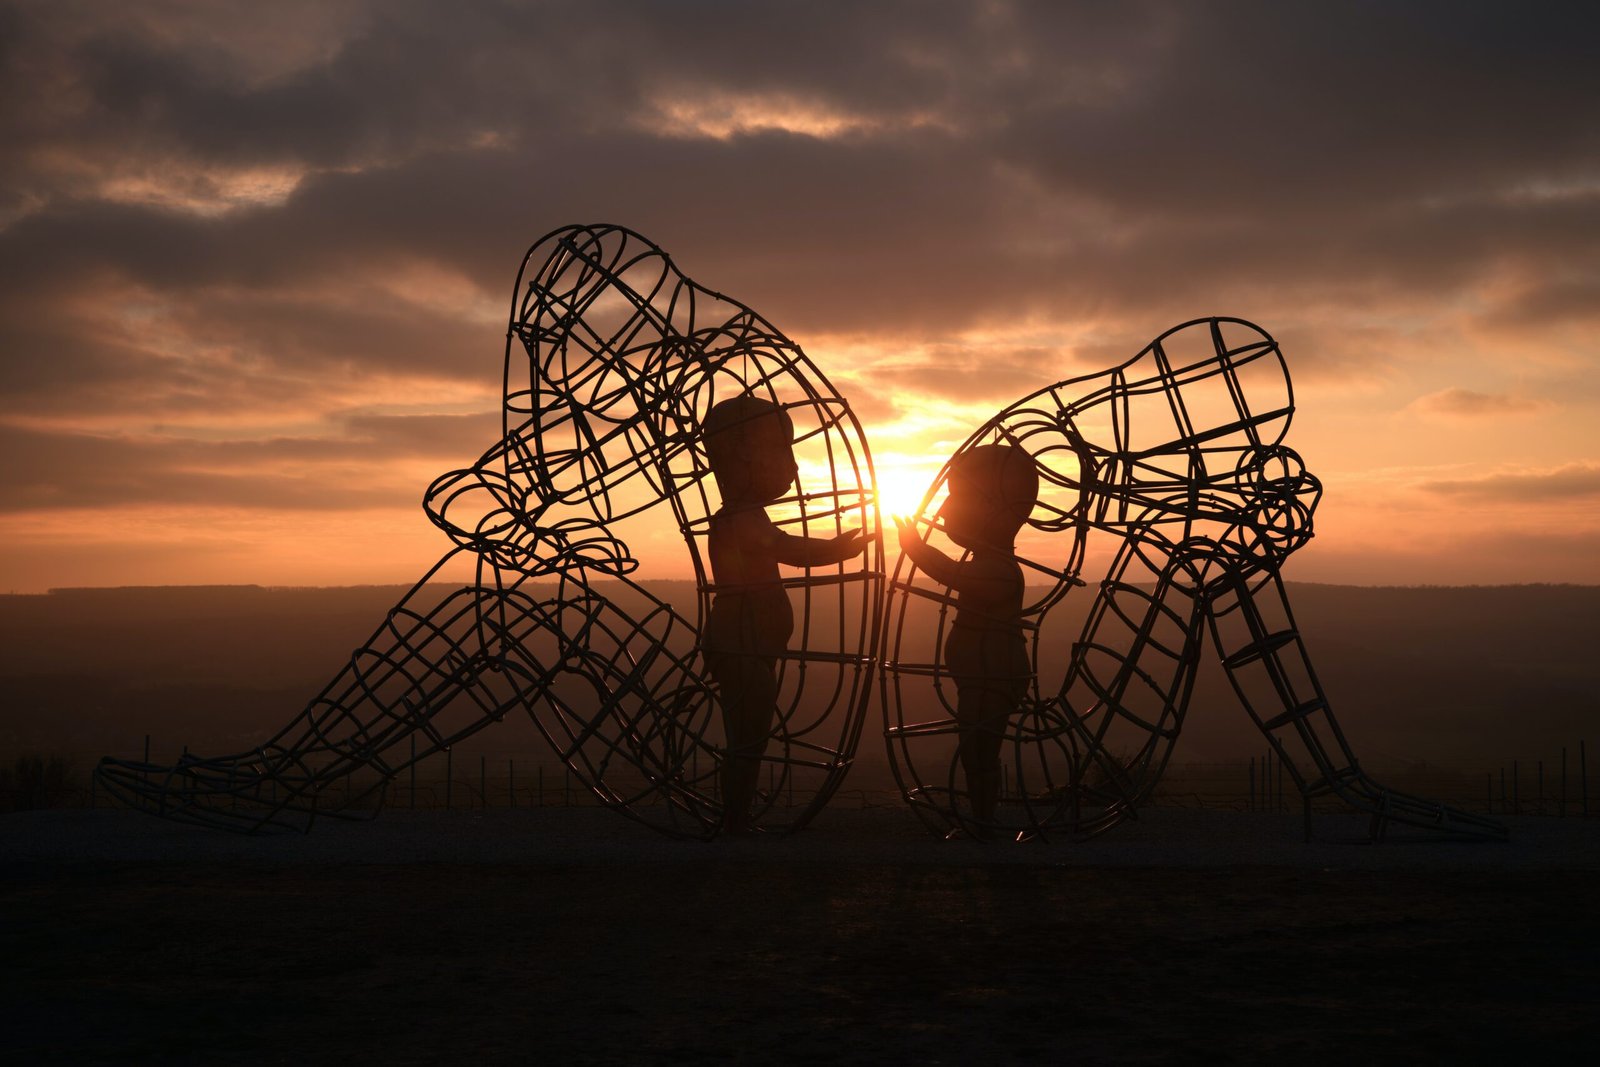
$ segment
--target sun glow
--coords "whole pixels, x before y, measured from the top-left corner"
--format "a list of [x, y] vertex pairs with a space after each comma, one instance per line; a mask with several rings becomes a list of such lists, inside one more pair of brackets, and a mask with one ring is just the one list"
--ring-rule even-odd
[[876, 487], [878, 503], [886, 523], [894, 516], [910, 516], [917, 513], [926, 494], [939, 472], [940, 464], [921, 457], [909, 457], [890, 454], [875, 457]]

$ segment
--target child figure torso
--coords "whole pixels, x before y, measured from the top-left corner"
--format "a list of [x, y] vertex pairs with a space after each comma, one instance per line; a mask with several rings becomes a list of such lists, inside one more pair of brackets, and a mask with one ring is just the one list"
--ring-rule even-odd
[[956, 612], [944, 645], [944, 660], [958, 689], [973, 687], [996, 688], [1019, 695], [1031, 673], [1021, 623], [1024, 583], [1020, 566], [1012, 559], [976, 557], [963, 562], [957, 587]]
[[722, 508], [710, 519], [708, 551], [716, 591], [702, 641], [708, 651], [753, 653], [765, 657], [781, 657], [794, 630], [791, 604], [778, 574], [780, 532], [760, 507]]

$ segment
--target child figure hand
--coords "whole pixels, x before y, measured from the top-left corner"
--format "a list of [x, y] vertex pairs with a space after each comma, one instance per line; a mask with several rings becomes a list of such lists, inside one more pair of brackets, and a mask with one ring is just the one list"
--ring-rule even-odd
[[912, 519], [897, 515], [893, 517], [897, 528], [899, 544], [902, 552], [909, 552], [922, 545], [923, 541], [917, 531], [915, 523]]
[[874, 538], [868, 534], [861, 527], [840, 534], [832, 539], [832, 544], [837, 548], [840, 560], [848, 559], [864, 551]]

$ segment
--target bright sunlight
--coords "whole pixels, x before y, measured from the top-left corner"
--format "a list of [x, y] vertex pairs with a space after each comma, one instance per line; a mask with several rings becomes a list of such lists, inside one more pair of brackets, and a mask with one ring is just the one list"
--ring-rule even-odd
[[917, 512], [929, 487], [937, 476], [942, 465], [941, 461], [931, 461], [923, 457], [910, 457], [891, 453], [874, 457], [878, 502], [886, 523], [893, 515], [910, 516]]

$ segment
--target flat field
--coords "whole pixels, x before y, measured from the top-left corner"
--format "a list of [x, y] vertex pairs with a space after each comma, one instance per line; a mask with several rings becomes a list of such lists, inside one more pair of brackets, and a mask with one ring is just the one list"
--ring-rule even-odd
[[0, 948], [7, 962], [0, 1007], [11, 1062], [305, 1063], [1036, 1062], [1524, 1062], [1562, 1053], [1589, 1060], [1600, 1047], [1600, 820], [1520, 819], [1508, 844], [1462, 844], [1403, 839], [1365, 845], [1356, 821], [1320, 818], [1310, 845], [1293, 817], [1162, 810], [1092, 842], [988, 845], [930, 839], [904, 809], [829, 812], [800, 836], [705, 843], [669, 840], [607, 812], [588, 809], [387, 813], [372, 823], [326, 823], [307, 836], [242, 838], [110, 810], [0, 815]]

